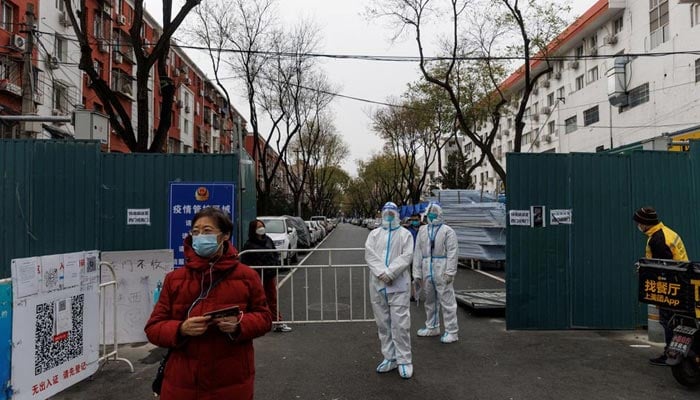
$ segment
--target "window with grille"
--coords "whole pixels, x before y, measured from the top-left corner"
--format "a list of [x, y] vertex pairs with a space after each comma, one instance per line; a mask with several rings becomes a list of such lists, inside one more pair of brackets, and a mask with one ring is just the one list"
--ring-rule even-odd
[[547, 103], [548, 107], [552, 107], [554, 104], [554, 94], [552, 91], [547, 97]]
[[12, 32], [13, 30], [13, 23], [14, 9], [13, 4], [7, 1], [3, 0], [0, 3], [0, 28]]
[[52, 100], [53, 109], [63, 112], [68, 111], [70, 102], [68, 98], [68, 87], [61, 83], [54, 81], [53, 85], [52, 96]]
[[561, 101], [564, 101], [565, 99], [565, 89], [564, 87], [560, 87], [557, 91], [557, 99]]
[[580, 76], [576, 78], [576, 90], [580, 90], [584, 88], [584, 75], [580, 75]]
[[648, 82], [644, 84], [639, 86], [629, 91], [629, 102], [628, 107], [631, 108], [649, 101], [649, 87]]
[[548, 134], [550, 135], [554, 135], [555, 133], [555, 123], [554, 121], [550, 121], [547, 126], [548, 126]]
[[575, 51], [575, 56], [578, 60], [578, 58], [582, 58], [584, 54], [584, 46], [582, 45], [578, 47], [577, 47]]
[[584, 111], [583, 116], [584, 114], [584, 126], [588, 126], [595, 123], [599, 121], [599, 111], [598, 106], [595, 106]]
[[530, 132], [523, 134], [522, 138], [522, 142], [523, 144], [527, 144], [530, 143], [531, 139], [531, 135], [532, 136]]
[[568, 134], [577, 130], [577, 116], [573, 116], [565, 120], [565, 133]]
[[588, 81], [589, 83], [597, 81], [599, 78], [599, 73], [597, 65], [596, 67], [591, 68], [588, 72]]
[[616, 34], [622, 31], [623, 27], [623, 18], [621, 15], [620, 17], [616, 19], [613, 23], [613, 33]]
[[665, 42], [670, 39], [669, 24], [669, 0], [650, 0], [650, 9], [649, 13], [650, 19], [650, 47], [652, 49]]
[[67, 62], [67, 43], [66, 39], [56, 34], [54, 42], [54, 55], [59, 61], [63, 62]]

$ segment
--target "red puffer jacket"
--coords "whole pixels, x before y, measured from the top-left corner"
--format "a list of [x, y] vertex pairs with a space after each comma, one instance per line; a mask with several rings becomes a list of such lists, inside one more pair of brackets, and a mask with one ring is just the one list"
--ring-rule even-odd
[[[145, 328], [149, 341], [155, 345], [172, 349], [165, 370], [161, 393], [162, 400], [174, 400], [253, 399], [255, 373], [253, 339], [264, 335], [271, 330], [271, 318], [259, 275], [247, 266], [238, 262], [237, 251], [229, 243], [221, 258], [211, 267], [208, 260], [197, 256], [191, 246], [191, 238], [187, 237], [184, 249], [187, 262], [184, 267], [167, 274], [159, 299]], [[184, 337], [178, 333], [181, 323], [186, 319], [189, 307], [200, 295], [204, 297], [209, 284], [228, 269], [233, 269], [224, 280], [192, 308], [189, 316], [200, 316], [207, 312], [238, 304], [244, 314], [240, 323], [239, 335], [233, 339], [213, 325], [200, 337]]]

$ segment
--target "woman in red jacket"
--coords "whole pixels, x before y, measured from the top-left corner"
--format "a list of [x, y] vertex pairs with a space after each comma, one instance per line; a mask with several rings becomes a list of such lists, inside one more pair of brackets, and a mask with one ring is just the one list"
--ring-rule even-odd
[[[153, 344], [171, 349], [164, 373], [161, 396], [164, 400], [253, 399], [255, 367], [252, 339], [262, 336], [271, 329], [271, 317], [259, 275], [247, 266], [239, 263], [236, 250], [229, 242], [233, 226], [227, 215], [220, 210], [213, 208], [204, 208], [193, 217], [191, 233], [184, 241], [186, 261], [185, 266], [167, 274], [159, 299], [145, 328], [148, 339]], [[205, 313], [237, 305], [241, 311], [239, 315], [212, 320]], [[221, 282], [212, 287], [222, 277]]]

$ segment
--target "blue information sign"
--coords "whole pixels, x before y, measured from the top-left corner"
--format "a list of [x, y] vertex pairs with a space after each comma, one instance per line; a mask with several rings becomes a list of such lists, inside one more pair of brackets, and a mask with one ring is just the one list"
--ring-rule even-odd
[[[192, 219], [197, 212], [206, 207], [214, 207], [222, 209], [230, 215], [235, 227], [237, 223], [237, 219], [235, 215], [235, 185], [231, 183], [194, 183], [170, 182], [169, 222], [169, 239], [170, 247], [174, 252], [174, 264], [175, 268], [183, 266], [185, 262], [183, 240], [191, 229]], [[230, 239], [236, 245], [235, 228]]]

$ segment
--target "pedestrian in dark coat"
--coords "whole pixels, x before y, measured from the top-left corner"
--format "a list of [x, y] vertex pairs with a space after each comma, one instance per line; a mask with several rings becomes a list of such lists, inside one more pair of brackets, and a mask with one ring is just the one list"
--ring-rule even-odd
[[[184, 241], [185, 266], [167, 274], [159, 299], [145, 328], [149, 341], [158, 346], [170, 348], [171, 352], [166, 364], [161, 392], [162, 400], [246, 400], [253, 399], [255, 373], [253, 339], [264, 335], [271, 327], [271, 318], [260, 279], [257, 273], [239, 261], [236, 250], [229, 241], [233, 226], [227, 215], [218, 209], [205, 208], [196, 214], [192, 222], [192, 231]], [[202, 314], [231, 306], [238, 306], [242, 312], [238, 315], [214, 320]], [[212, 289], [212, 284], [223, 276], [221, 282]]]
[[[283, 319], [278, 309], [277, 290], [277, 269], [267, 268], [257, 270], [263, 281], [263, 286], [273, 321], [279, 321]], [[249, 223], [248, 239], [244, 245], [243, 250], [277, 250], [273, 241], [265, 232], [265, 225], [263, 221], [255, 219]], [[280, 265], [280, 253], [276, 252], [254, 252], [244, 253], [241, 257], [242, 262], [250, 266], [271, 266]], [[293, 329], [286, 324], [275, 324], [275, 331], [280, 332], [289, 332]]]

